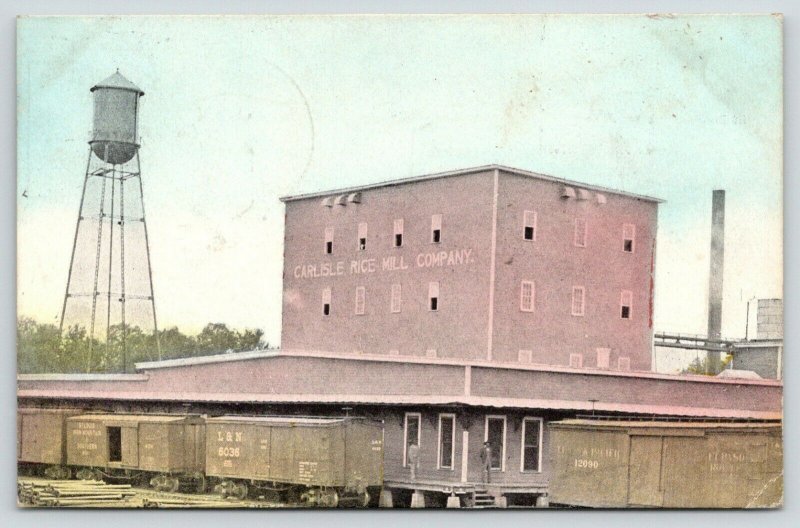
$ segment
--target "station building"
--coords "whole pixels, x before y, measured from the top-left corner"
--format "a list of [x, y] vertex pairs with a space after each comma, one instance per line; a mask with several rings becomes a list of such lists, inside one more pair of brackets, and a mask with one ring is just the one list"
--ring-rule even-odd
[[[172, 360], [138, 364], [136, 374], [90, 375], [19, 375], [19, 405], [73, 406], [106, 410], [260, 414], [337, 415], [350, 413], [384, 420], [384, 503], [408, 507], [414, 492], [429, 505], [442, 505], [450, 494], [465, 497], [479, 489], [509, 504], [546, 504], [551, 475], [549, 422], [587, 414], [691, 420], [780, 420], [782, 415], [782, 381], [665, 374], [651, 372], [654, 251], [658, 200], [500, 166], [489, 166], [334, 191], [282, 198], [286, 205], [282, 349]], [[485, 440], [492, 445], [490, 484], [484, 484], [479, 452]], [[419, 465], [413, 479], [408, 454], [411, 443], [419, 445]]]

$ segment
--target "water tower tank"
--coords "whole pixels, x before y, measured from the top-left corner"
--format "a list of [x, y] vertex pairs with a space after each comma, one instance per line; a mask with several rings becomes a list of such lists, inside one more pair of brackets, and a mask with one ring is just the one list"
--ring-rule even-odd
[[145, 92], [117, 72], [90, 89], [94, 96], [94, 124], [91, 143], [93, 153], [108, 163], [116, 165], [125, 163], [133, 158], [137, 150], [138, 100]]

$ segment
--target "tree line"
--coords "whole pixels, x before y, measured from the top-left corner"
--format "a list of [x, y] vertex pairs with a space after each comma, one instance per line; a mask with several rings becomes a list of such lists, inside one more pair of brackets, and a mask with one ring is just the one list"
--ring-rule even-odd
[[[146, 333], [139, 327], [119, 324], [110, 327], [108, 341], [90, 337], [85, 327], [77, 325], [65, 328], [62, 334], [56, 325], [40, 323], [29, 317], [19, 317], [17, 324], [17, 363], [18, 373], [110, 373], [133, 372], [135, 363], [158, 360], [158, 348], [155, 334]], [[176, 326], [158, 331], [162, 359], [185, 358], [231, 352], [231, 353], [270, 348], [261, 329], [235, 330], [222, 323], [209, 323], [196, 335], [183, 334]]]

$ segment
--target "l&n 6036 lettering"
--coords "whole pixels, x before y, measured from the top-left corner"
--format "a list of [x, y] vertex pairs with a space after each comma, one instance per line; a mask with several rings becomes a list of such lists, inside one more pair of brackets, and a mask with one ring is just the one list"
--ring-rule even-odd
[[219, 447], [218, 452], [218, 456], [223, 457], [240, 457], [240, 447], [225, 447]]

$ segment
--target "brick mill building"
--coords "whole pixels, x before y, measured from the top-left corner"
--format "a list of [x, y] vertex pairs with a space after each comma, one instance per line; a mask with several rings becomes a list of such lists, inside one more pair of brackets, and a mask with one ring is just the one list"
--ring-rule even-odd
[[[286, 197], [282, 349], [137, 364], [137, 374], [103, 375], [19, 375], [18, 394], [21, 404], [79, 405], [87, 408], [281, 414], [360, 414], [384, 420], [385, 501], [408, 506], [412, 489], [424, 494], [429, 504], [441, 504], [447, 495], [472, 490], [483, 480], [479, 454], [483, 441], [491, 441], [493, 453], [490, 492], [518, 504], [546, 503], [550, 465], [547, 422], [594, 412], [627, 416], [779, 420], [783, 412], [781, 381], [665, 375], [651, 372], [654, 251], [659, 200], [495, 165], [333, 191]], [[412, 480], [407, 451], [412, 442], [419, 446], [419, 468]]]

